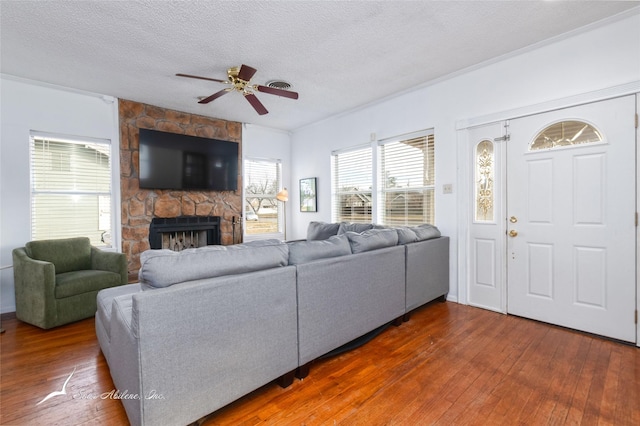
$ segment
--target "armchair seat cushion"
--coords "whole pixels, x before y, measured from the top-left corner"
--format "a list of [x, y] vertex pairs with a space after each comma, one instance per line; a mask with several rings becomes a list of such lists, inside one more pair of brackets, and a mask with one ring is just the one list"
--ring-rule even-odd
[[117, 273], [113, 272], [97, 270], [81, 270], [79, 271], [68, 272], [56, 275], [55, 298], [58, 299], [74, 296], [83, 293], [87, 293], [115, 286], [121, 285], [121, 275]]

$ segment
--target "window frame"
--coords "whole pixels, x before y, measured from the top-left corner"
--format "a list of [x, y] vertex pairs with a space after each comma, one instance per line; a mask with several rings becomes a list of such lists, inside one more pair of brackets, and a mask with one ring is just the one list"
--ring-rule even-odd
[[[331, 217], [333, 222], [338, 222], [347, 221], [344, 215], [339, 214], [340, 206], [337, 204], [339, 197], [346, 195], [349, 196], [365, 196], [370, 193], [369, 221], [357, 221], [357, 223], [371, 223], [375, 221], [375, 180], [375, 151], [372, 145], [361, 145], [334, 151], [331, 154]], [[370, 166], [371, 186], [369, 190], [346, 191], [342, 191], [338, 189], [339, 182], [337, 176], [337, 165], [336, 163], [341, 155], [348, 155], [363, 151], [370, 151], [371, 161], [367, 164]], [[365, 174], [368, 170], [362, 170]], [[363, 209], [367, 208], [363, 204]], [[348, 221], [353, 223], [353, 220]]]
[[[411, 192], [418, 190], [432, 192], [432, 221], [435, 226], [436, 219], [436, 175], [435, 171], [436, 165], [435, 154], [436, 150], [435, 129], [432, 128], [378, 140], [372, 140], [370, 144], [359, 145], [337, 150], [331, 151], [331, 221], [336, 222], [343, 221], [344, 217], [338, 213], [340, 206], [337, 205], [339, 196], [348, 192], [337, 191], [338, 178], [336, 167], [336, 156], [351, 153], [370, 150], [371, 156], [371, 206], [370, 221], [364, 223], [379, 223], [384, 225], [385, 220], [384, 209], [384, 194], [388, 192], [384, 186], [384, 171], [382, 165], [382, 150], [384, 145], [424, 137], [433, 137], [433, 154], [432, 158], [433, 176], [432, 184], [423, 185], [418, 188], [411, 188]], [[352, 193], [366, 193], [370, 191], [356, 191]], [[413, 223], [407, 223], [408, 227]]]
[[[268, 239], [284, 239], [284, 225], [285, 203], [281, 202], [276, 199], [277, 194], [283, 187], [283, 163], [281, 159], [255, 157], [249, 156], [243, 158], [243, 172], [242, 205], [243, 219], [242, 224], [243, 228], [243, 241], [250, 241]], [[251, 168], [248, 164], [252, 162], [257, 163], [273, 163], [277, 168], [276, 172], [277, 176], [275, 185], [276, 189], [274, 193], [263, 197], [273, 199], [277, 208], [277, 232], [254, 233], [247, 234], [247, 188], [250, 183], [248, 174]]]
[[[435, 224], [435, 191], [436, 187], [435, 182], [435, 135], [434, 128], [420, 131], [384, 139], [377, 142], [378, 170], [378, 174], [379, 178], [377, 188], [379, 202], [377, 208], [376, 223], [389, 226], [411, 226], [426, 223], [430, 223]], [[406, 193], [421, 193], [423, 198], [430, 191], [433, 205], [432, 211], [429, 212], [432, 217], [431, 221], [424, 219], [420, 221], [416, 221], [408, 219], [408, 215], [405, 214], [404, 224], [399, 224], [394, 221], [387, 220], [385, 209], [387, 203], [385, 194], [396, 193], [399, 191], [389, 189], [386, 185], [387, 180], [385, 171], [389, 170], [385, 166], [384, 147], [388, 145], [402, 143], [425, 138], [425, 142], [428, 146], [430, 136], [433, 138], [433, 146], [431, 150], [427, 149], [427, 157], [431, 152], [431, 161], [426, 166], [424, 163], [421, 173], [424, 181], [425, 168], [430, 166], [432, 169], [427, 171], [428, 176], [432, 176], [432, 183], [408, 187]]]
[[[120, 208], [119, 195], [119, 161], [118, 144], [109, 139], [84, 136], [69, 135], [31, 130], [29, 134], [29, 174], [30, 178], [29, 187], [30, 192], [29, 199], [29, 219], [30, 227], [29, 232], [30, 240], [57, 238], [67, 238], [54, 236], [38, 237], [35, 233], [35, 196], [45, 194], [68, 196], [81, 196], [85, 195], [98, 197], [98, 206], [100, 206], [100, 197], [109, 197], [109, 226], [110, 240], [107, 242], [91, 240], [92, 245], [104, 251], [119, 251], [120, 237], [118, 216]], [[85, 144], [98, 145], [105, 145], [103, 154], [109, 157], [108, 174], [109, 186], [107, 191], [102, 190], [38, 189], [36, 185], [35, 145], [36, 141], [53, 142], [81, 145]], [[94, 218], [100, 221], [99, 212]], [[74, 236], [83, 236], [87, 235], [78, 233]]]

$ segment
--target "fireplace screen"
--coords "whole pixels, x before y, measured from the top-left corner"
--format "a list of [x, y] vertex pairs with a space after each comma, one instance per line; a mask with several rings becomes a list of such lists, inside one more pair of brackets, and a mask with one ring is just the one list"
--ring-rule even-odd
[[168, 249], [176, 251], [180, 251], [185, 249], [201, 247], [207, 245], [218, 245], [221, 243], [220, 232], [220, 216], [182, 216], [174, 218], [153, 218], [150, 226], [149, 237], [150, 249]]

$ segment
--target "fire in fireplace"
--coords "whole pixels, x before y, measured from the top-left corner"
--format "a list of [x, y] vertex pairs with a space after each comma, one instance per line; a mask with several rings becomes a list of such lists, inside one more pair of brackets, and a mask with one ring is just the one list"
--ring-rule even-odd
[[153, 218], [149, 230], [149, 243], [151, 249], [170, 249], [176, 251], [208, 245], [218, 245], [221, 243], [220, 226], [220, 216], [181, 216], [174, 218]]

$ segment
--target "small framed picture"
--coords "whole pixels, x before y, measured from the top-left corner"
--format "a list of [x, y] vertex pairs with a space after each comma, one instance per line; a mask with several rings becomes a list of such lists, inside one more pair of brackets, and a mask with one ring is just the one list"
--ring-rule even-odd
[[308, 178], [300, 179], [300, 212], [317, 212], [317, 202], [316, 177], [312, 178]]

